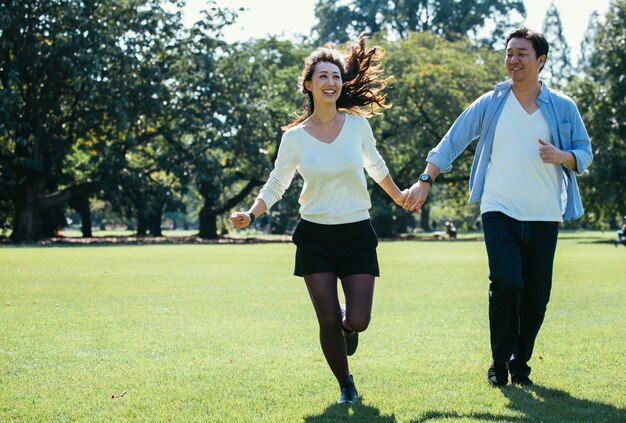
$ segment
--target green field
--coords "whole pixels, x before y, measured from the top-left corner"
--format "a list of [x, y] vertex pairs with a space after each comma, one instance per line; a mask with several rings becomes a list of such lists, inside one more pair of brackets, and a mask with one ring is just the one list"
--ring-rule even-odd
[[534, 387], [491, 389], [484, 376], [491, 359], [488, 342], [486, 256], [482, 241], [435, 242], [417, 241], [380, 242], [379, 254], [382, 276], [377, 281], [372, 323], [360, 339], [359, 351], [349, 361], [362, 402], [353, 406], [334, 405], [340, 392], [319, 348], [315, 316], [302, 279], [291, 276], [294, 248], [291, 244], [19, 247], [0, 246], [0, 421], [197, 421], [250, 422], [394, 421], [626, 422], [626, 249], [603, 242], [614, 234], [571, 233], [563, 235], [557, 251], [551, 304], [532, 359]]

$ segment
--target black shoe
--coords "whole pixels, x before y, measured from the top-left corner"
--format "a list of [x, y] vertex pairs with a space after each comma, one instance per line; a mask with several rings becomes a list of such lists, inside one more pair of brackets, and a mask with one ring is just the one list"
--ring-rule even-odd
[[516, 375], [512, 374], [511, 376], [511, 380], [512, 384], [519, 385], [527, 386], [529, 385], [533, 385], [533, 383], [531, 379], [526, 375]]
[[346, 314], [346, 309], [344, 304], [341, 304], [342, 326], [342, 331], [346, 344], [347, 355], [350, 356], [354, 354], [357, 348], [358, 344], [358, 332], [354, 331], [349, 331], [343, 327], [343, 320]]
[[337, 403], [340, 404], [348, 403], [352, 404], [357, 402], [358, 394], [356, 389], [354, 383], [352, 375], [350, 375], [347, 381], [345, 386], [341, 386], [341, 395]]
[[489, 369], [487, 374], [487, 378], [489, 382], [492, 386], [504, 386], [508, 384], [508, 373], [507, 362], [493, 361]]

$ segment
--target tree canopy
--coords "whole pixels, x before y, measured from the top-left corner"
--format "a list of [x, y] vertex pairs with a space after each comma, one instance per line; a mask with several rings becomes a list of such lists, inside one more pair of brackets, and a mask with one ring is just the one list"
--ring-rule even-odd
[[[14, 242], [29, 242], [50, 236], [65, 225], [69, 209], [81, 214], [83, 236], [91, 236], [92, 210], [95, 205], [143, 235], [160, 235], [165, 213], [194, 213], [201, 238], [218, 238], [230, 211], [252, 201], [271, 170], [283, 130], [303, 101], [296, 85], [304, 57], [316, 46], [271, 38], [228, 44], [222, 37], [223, 28], [236, 20], [236, 14], [209, 2], [201, 20], [186, 28], [177, 7], [164, 0], [0, 0], [0, 231], [10, 230]], [[424, 167], [426, 154], [441, 138], [455, 119], [473, 100], [506, 78], [501, 52], [493, 44], [514, 21], [504, 21], [511, 14], [524, 14], [523, 1], [401, 1], [353, 0], [341, 2], [317, 1], [315, 35], [325, 41], [344, 42], [364, 30], [375, 34], [367, 44], [378, 44], [388, 51], [383, 66], [386, 75], [394, 76], [386, 91], [393, 107], [371, 121], [380, 151], [401, 187], [410, 187]], [[624, 53], [626, 46], [624, 28], [626, 0], [613, 0], [608, 15], [591, 19], [583, 47], [583, 54], [574, 76], [563, 75], [564, 63], [557, 52], [567, 50], [556, 24], [550, 26], [556, 33], [548, 35], [554, 67], [545, 74], [558, 79], [559, 88], [576, 100], [593, 142], [596, 163], [579, 180], [588, 212], [582, 224], [595, 227], [614, 225], [626, 209], [623, 176], [626, 171]], [[470, 225], [479, 211], [465, 204], [472, 148], [455, 162], [456, 171], [439, 178], [419, 224], [429, 230], [429, 211], [440, 207]], [[382, 236], [403, 232], [416, 217], [395, 207], [379, 188], [372, 187], [372, 218]], [[278, 232], [286, 231], [297, 214], [298, 180], [286, 195], [258, 224]], [[493, 29], [489, 43], [480, 39], [487, 25]], [[559, 16], [555, 8], [546, 15], [547, 23]]]
[[447, 40], [453, 41], [465, 38], [470, 33], [475, 34], [489, 22], [494, 26], [492, 42], [502, 35], [502, 25], [513, 16], [514, 12], [525, 14], [524, 4], [522, 0], [491, 0], [478, 2], [467, 0], [422, 0], [418, 1], [396, 0], [351, 0], [343, 3], [331, 0], [317, 0], [315, 10], [318, 23], [314, 28], [319, 42], [328, 41], [342, 43], [354, 38], [361, 32], [375, 34], [383, 32], [393, 38], [407, 39], [412, 32], [429, 32], [440, 36]]

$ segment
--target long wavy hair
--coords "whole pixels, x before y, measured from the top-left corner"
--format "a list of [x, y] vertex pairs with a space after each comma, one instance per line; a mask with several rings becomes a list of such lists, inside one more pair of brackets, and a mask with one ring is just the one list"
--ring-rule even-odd
[[386, 103], [386, 94], [382, 92], [390, 78], [383, 78], [381, 64], [385, 52], [377, 46], [365, 50], [365, 35], [361, 32], [356, 43], [349, 43], [347, 51], [342, 52], [334, 48], [333, 44], [327, 43], [316, 50], [305, 59], [304, 66], [298, 81], [298, 87], [304, 96], [304, 102], [300, 114], [292, 121], [281, 129], [286, 130], [301, 123], [309, 117], [314, 111], [313, 94], [303, 86], [305, 81], [310, 81], [314, 72], [316, 64], [326, 62], [336, 65], [340, 69], [343, 86], [341, 93], [336, 103], [337, 109], [367, 117], [380, 113], [379, 110], [391, 108], [391, 104]]

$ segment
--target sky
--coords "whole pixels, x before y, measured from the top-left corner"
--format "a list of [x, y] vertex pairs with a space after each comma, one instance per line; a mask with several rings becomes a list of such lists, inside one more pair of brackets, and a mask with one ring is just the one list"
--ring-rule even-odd
[[[229, 42], [245, 41], [251, 38], [263, 38], [269, 35], [275, 35], [289, 39], [299, 34], [308, 35], [315, 22], [314, 9], [316, 0], [217, 0], [216, 3], [221, 7], [227, 7], [236, 10], [243, 6], [246, 10], [239, 13], [239, 18], [233, 26], [226, 28], [223, 32], [225, 40]], [[564, 35], [571, 49], [571, 57], [576, 63], [579, 53], [580, 47], [591, 13], [596, 9], [602, 17], [608, 9], [609, 0], [590, 0], [573, 2], [572, 0], [524, 0], [527, 15], [525, 21], [526, 26], [537, 31], [541, 31], [546, 12], [552, 1], [559, 11], [563, 27]], [[185, 22], [190, 25], [200, 17], [199, 13], [206, 5], [206, 0], [187, 0], [187, 6], [185, 10]]]

